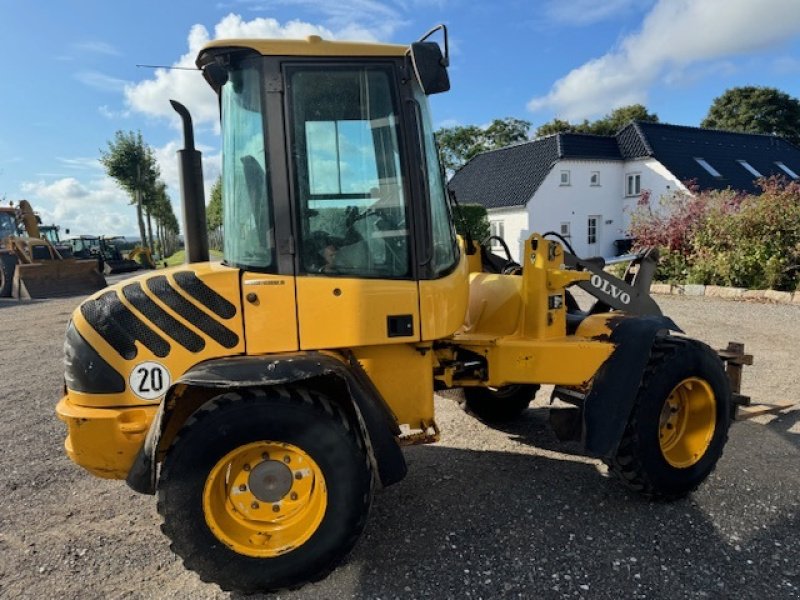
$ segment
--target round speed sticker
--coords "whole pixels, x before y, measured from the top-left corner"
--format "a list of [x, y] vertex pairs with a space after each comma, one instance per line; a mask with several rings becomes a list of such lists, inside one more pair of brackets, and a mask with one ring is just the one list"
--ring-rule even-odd
[[129, 377], [129, 385], [134, 394], [141, 398], [148, 400], [154, 400], [164, 395], [171, 383], [169, 371], [162, 364], [152, 361], [146, 361], [135, 366]]

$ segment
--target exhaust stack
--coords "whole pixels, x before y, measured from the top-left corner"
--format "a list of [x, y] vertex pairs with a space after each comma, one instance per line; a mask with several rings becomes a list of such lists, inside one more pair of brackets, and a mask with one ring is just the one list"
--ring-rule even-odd
[[178, 151], [179, 171], [184, 231], [184, 239], [187, 263], [205, 262], [209, 261], [209, 252], [202, 167], [202, 157], [201, 152], [195, 149], [193, 129], [191, 115], [185, 106], [174, 100], [170, 100], [171, 105], [181, 117], [183, 123], [184, 141], [184, 149]]

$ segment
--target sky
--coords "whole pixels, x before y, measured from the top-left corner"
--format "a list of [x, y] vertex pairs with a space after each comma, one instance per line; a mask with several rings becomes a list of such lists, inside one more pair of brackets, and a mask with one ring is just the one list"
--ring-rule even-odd
[[168, 102], [171, 97], [186, 104], [195, 119], [198, 146], [203, 152], [207, 193], [219, 173], [220, 147], [216, 98], [197, 71], [138, 68], [137, 64], [191, 67], [201, 46], [210, 39], [230, 37], [304, 37], [313, 33], [325, 38], [409, 43], [440, 22], [450, 28], [451, 92], [430, 97], [435, 126], [486, 125], [496, 118], [513, 117], [529, 120], [535, 127], [555, 117], [570, 120], [599, 118], [619, 106], [642, 102], [664, 122], [698, 126], [713, 100], [730, 87], [746, 85], [772, 86], [800, 98], [800, 0], [397, 0], [246, 0], [194, 1], [0, 0], [0, 52], [4, 58], [0, 86], [0, 200], [29, 199], [46, 223], [57, 223], [73, 234], [112, 234], [136, 236], [135, 212], [127, 195], [104, 172], [98, 158], [117, 130], [140, 130], [155, 153], [180, 219], [176, 151], [182, 146], [179, 122]]

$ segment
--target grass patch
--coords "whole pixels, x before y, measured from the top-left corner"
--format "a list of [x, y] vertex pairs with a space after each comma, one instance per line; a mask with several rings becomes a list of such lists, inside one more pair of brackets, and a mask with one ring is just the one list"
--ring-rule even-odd
[[[179, 250], [166, 259], [162, 262], [160, 262], [160, 267], [165, 261], [167, 267], [178, 266], [185, 263], [185, 250]], [[223, 257], [223, 253], [215, 250], [210, 250], [210, 261], [220, 261]]]

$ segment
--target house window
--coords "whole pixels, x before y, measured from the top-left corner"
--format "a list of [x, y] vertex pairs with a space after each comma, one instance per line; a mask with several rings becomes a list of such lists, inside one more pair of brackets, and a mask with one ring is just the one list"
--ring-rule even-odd
[[[495, 236], [504, 239], [504, 221], [490, 221], [490, 232], [491, 236]], [[491, 239], [491, 249], [497, 249], [502, 248], [502, 245], [495, 239]]]
[[712, 166], [704, 159], [696, 157], [693, 159], [711, 175], [716, 178], [723, 178], [723, 176]]
[[571, 236], [571, 222], [562, 222], [560, 225], [560, 232], [561, 236], [569, 240]]
[[759, 178], [764, 176], [745, 160], [737, 160], [738, 163], [750, 173], [754, 176]]
[[563, 186], [569, 186], [570, 184], [570, 171], [568, 170], [562, 170], [560, 173], [560, 185]]
[[600, 218], [597, 216], [589, 216], [587, 223], [587, 244], [592, 245], [597, 244], [597, 232], [599, 220]]
[[792, 169], [787, 166], [782, 162], [776, 160], [775, 164], [783, 171], [793, 179], [798, 179], [798, 175]]
[[641, 177], [639, 173], [632, 173], [626, 175], [626, 196], [636, 196], [640, 194], [641, 190]]
[[598, 171], [592, 171], [590, 177], [590, 185], [593, 186], [599, 186], [600, 184], [600, 172]]

